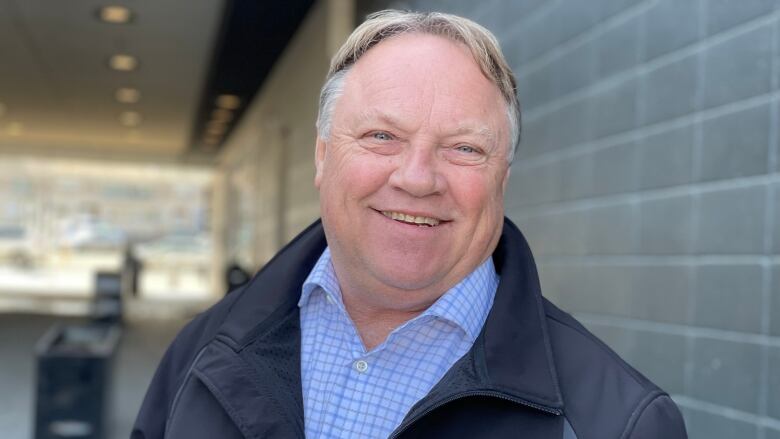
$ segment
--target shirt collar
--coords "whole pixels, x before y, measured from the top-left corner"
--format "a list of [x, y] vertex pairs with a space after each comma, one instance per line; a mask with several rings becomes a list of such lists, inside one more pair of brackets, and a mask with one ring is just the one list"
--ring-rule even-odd
[[[488, 257], [482, 264], [443, 295], [438, 300], [413, 321], [425, 316], [431, 316], [446, 320], [458, 326], [468, 335], [472, 342], [476, 339], [483, 326], [494, 300], [495, 294], [499, 281], [499, 277], [496, 273], [492, 258]], [[303, 307], [307, 304], [315, 292], [322, 291], [344, 311], [341, 292], [332, 263], [330, 249], [326, 248], [304, 282], [298, 306]]]

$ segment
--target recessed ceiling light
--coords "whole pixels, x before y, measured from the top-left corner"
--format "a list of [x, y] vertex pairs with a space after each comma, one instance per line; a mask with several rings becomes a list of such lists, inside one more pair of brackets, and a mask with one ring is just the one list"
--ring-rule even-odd
[[225, 125], [215, 124], [210, 124], [207, 128], [206, 132], [210, 135], [215, 136], [219, 136], [223, 134], [226, 130], [226, 126]]
[[7, 127], [7, 131], [8, 135], [13, 136], [18, 136], [22, 134], [24, 129], [23, 123], [19, 122], [10, 122]]
[[112, 69], [120, 71], [131, 71], [135, 70], [138, 66], [138, 60], [133, 56], [125, 54], [118, 54], [112, 55], [109, 59], [109, 65]]
[[140, 99], [140, 93], [137, 89], [129, 87], [122, 87], [117, 89], [115, 93], [115, 97], [118, 102], [128, 104], [132, 104], [137, 103]]
[[120, 114], [119, 119], [120, 123], [125, 126], [130, 127], [135, 127], [141, 124], [142, 119], [141, 115], [137, 112], [133, 111], [125, 111]]
[[215, 103], [217, 107], [229, 110], [235, 110], [240, 106], [241, 100], [238, 96], [229, 94], [223, 94], [218, 96]]
[[228, 122], [233, 119], [233, 114], [231, 110], [229, 110], [222, 108], [216, 108], [212, 113], [212, 120], [220, 122]]
[[111, 6], [104, 6], [98, 10], [98, 17], [104, 22], [116, 24], [125, 24], [130, 22], [133, 16], [132, 12], [128, 7], [113, 5]]

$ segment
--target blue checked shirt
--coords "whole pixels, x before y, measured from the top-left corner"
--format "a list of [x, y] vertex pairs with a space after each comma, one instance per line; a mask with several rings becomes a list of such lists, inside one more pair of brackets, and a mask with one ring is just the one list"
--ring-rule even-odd
[[367, 352], [343, 304], [340, 288], [332, 265], [330, 251], [326, 249], [304, 283], [299, 303], [302, 341], [301, 352], [301, 367], [306, 436], [310, 438], [386, 438], [399, 425], [412, 406], [429, 392], [455, 362], [469, 350], [480, 331], [492, 305], [499, 280], [491, 258], [446, 293], [423, 313], [392, 331], [384, 342]]

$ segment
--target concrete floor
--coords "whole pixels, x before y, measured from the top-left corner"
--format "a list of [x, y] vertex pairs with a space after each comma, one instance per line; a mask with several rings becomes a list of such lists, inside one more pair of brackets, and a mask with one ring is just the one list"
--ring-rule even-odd
[[[79, 319], [36, 315], [0, 314], [0, 436], [4, 439], [31, 439], [33, 433], [35, 398], [35, 364], [34, 345], [49, 327], [58, 322], [79, 322]], [[137, 321], [126, 323], [114, 365], [112, 412], [109, 428], [109, 439], [127, 439], [139, 407], [155, 369], [167, 346], [186, 321], [178, 319], [165, 321], [159, 320]]]

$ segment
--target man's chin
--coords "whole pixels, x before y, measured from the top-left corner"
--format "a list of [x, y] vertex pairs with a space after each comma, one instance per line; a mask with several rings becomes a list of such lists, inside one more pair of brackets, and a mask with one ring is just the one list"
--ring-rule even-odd
[[433, 270], [427, 271], [421, 271], [418, 266], [411, 264], [405, 264], [404, 266], [381, 269], [378, 270], [377, 277], [380, 283], [396, 291], [414, 293], [438, 287], [446, 276]]

